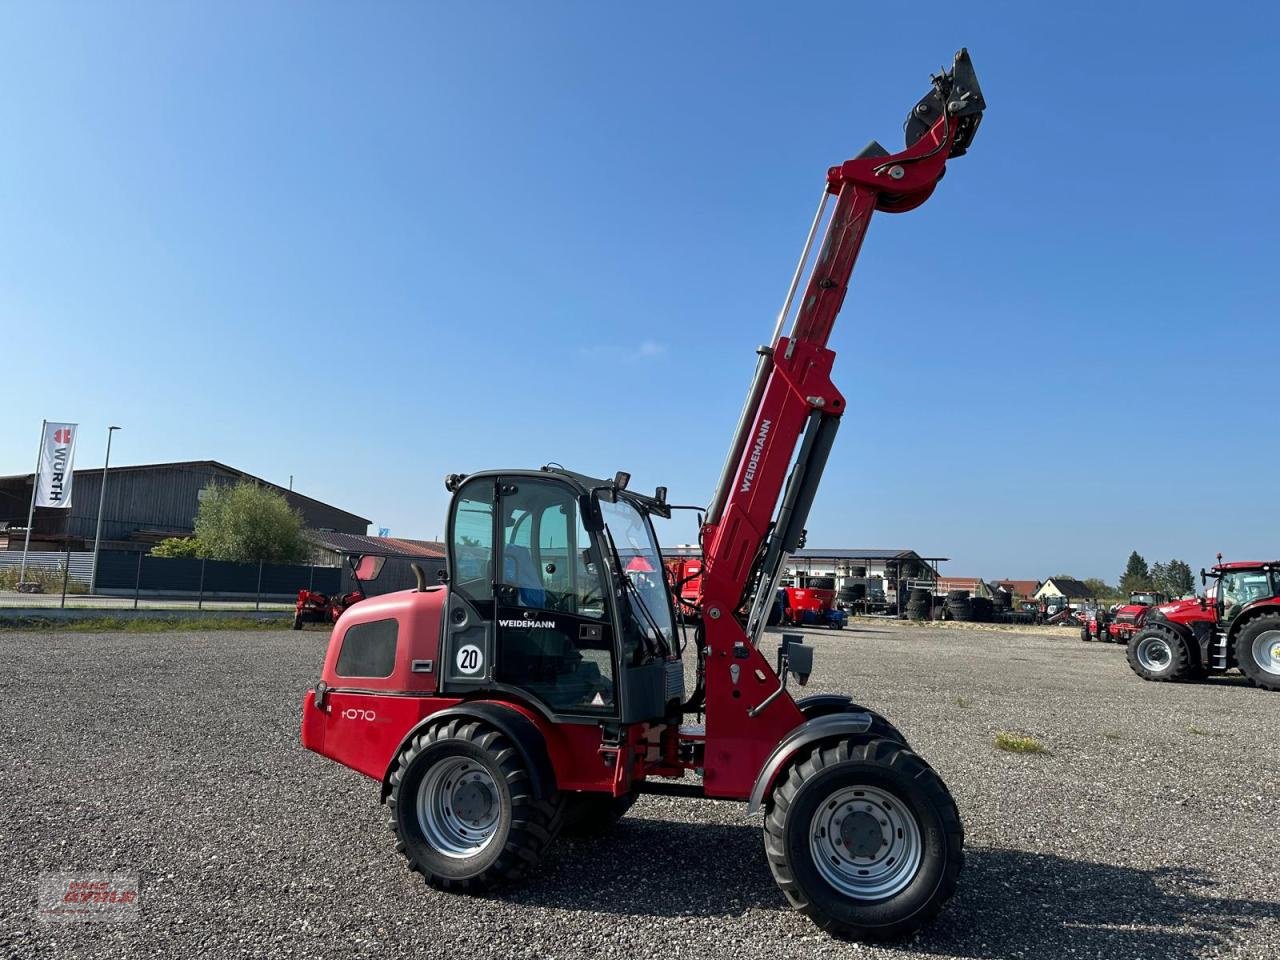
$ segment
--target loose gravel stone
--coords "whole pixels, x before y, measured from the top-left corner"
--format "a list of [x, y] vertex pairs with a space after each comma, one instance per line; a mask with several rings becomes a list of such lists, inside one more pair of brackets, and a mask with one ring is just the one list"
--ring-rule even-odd
[[[842, 632], [806, 631], [818, 654], [809, 692], [840, 691], [886, 714], [948, 782], [966, 823], [968, 858], [957, 895], [935, 923], [906, 942], [873, 946], [832, 940], [787, 908], [764, 863], [759, 821], [748, 821], [740, 804], [644, 797], [608, 838], [558, 841], [527, 883], [482, 897], [448, 895], [426, 888], [394, 851], [375, 783], [301, 749], [297, 732], [302, 696], [318, 674], [327, 636], [323, 631], [147, 634], [0, 633], [0, 958], [198, 957], [703, 958], [1135, 958], [1280, 957], [1280, 699], [1227, 677], [1189, 686], [1143, 683], [1128, 670], [1121, 648], [1049, 634], [856, 621]], [[53, 871], [87, 874], [132, 873], [140, 877], [140, 918], [133, 924], [43, 924], [35, 912], [38, 876]], [[1034, 735], [1048, 753], [1011, 755], [993, 746], [998, 731]]]

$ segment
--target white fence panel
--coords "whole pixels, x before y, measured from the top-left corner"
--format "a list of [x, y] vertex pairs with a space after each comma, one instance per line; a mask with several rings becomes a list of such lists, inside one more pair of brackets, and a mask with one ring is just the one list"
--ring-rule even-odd
[[[28, 568], [36, 568], [60, 573], [68, 556], [65, 552], [32, 551], [28, 554], [27, 563]], [[89, 585], [92, 566], [92, 553], [88, 551], [72, 551], [70, 555], [70, 581]], [[20, 568], [22, 559], [22, 550], [0, 551], [0, 568]]]

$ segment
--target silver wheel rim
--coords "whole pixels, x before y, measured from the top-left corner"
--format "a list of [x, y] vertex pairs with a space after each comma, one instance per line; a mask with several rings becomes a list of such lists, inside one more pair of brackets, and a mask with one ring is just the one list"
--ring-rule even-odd
[[1143, 668], [1153, 672], [1162, 672], [1170, 667], [1172, 659], [1172, 651], [1168, 642], [1162, 637], [1153, 636], [1145, 638], [1139, 642], [1136, 651], [1136, 658]]
[[871, 786], [854, 786], [834, 792], [814, 814], [810, 826], [810, 850], [819, 873], [837, 892], [861, 900], [874, 900], [892, 897], [909, 885], [918, 872], [922, 856], [921, 832], [915, 816], [906, 805], [890, 792]]
[[437, 762], [425, 774], [418, 788], [416, 805], [419, 824], [425, 838], [433, 849], [452, 858], [463, 859], [477, 855], [492, 841], [497, 832], [501, 806], [498, 787], [488, 770], [472, 759], [461, 757], [448, 757]]
[[1272, 675], [1280, 675], [1280, 630], [1268, 630], [1256, 637], [1252, 644], [1252, 654], [1255, 664], [1263, 671]]

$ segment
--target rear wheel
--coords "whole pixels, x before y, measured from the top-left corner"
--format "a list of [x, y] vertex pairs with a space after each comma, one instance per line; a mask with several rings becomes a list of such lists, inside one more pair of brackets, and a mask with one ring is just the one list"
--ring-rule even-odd
[[392, 777], [388, 805], [391, 815], [390, 826], [411, 869], [423, 875], [426, 882], [441, 889], [473, 891], [522, 877], [537, 862], [559, 828], [560, 797], [538, 798], [533, 794], [529, 772], [513, 743], [497, 731], [477, 721], [455, 719], [429, 727], [401, 753]]
[[863, 742], [842, 742], [818, 747], [784, 773], [773, 793], [764, 828], [765, 851], [775, 880], [792, 906], [808, 915], [822, 929], [841, 936], [876, 939], [903, 936], [932, 919], [954, 892], [963, 861], [963, 827], [951, 795], [937, 774], [921, 759], [900, 743], [874, 738]]
[[1082, 642], [1089, 642], [1092, 638], [1089, 630], [1087, 625], [1081, 628], [1081, 634], [1080, 638]]
[[1237, 637], [1235, 649], [1237, 664], [1246, 677], [1257, 686], [1267, 690], [1280, 691], [1280, 615], [1269, 614], [1261, 616], [1244, 626]]
[[1133, 671], [1144, 679], [1154, 681], [1177, 681], [1191, 678], [1195, 673], [1194, 664], [1183, 638], [1173, 631], [1165, 627], [1153, 625], [1135, 633], [1131, 636], [1127, 646], [1127, 659]]
[[292, 628], [294, 630], [299, 630], [303, 629], [303, 621], [301, 613], [298, 611], [293, 619]]

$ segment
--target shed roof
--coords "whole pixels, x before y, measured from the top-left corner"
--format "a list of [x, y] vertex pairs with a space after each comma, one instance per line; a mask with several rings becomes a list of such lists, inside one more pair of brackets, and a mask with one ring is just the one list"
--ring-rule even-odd
[[305, 531], [309, 540], [319, 546], [346, 555], [373, 555], [391, 557], [442, 559], [446, 556], [445, 545], [437, 541], [433, 541], [371, 536], [323, 531]]

